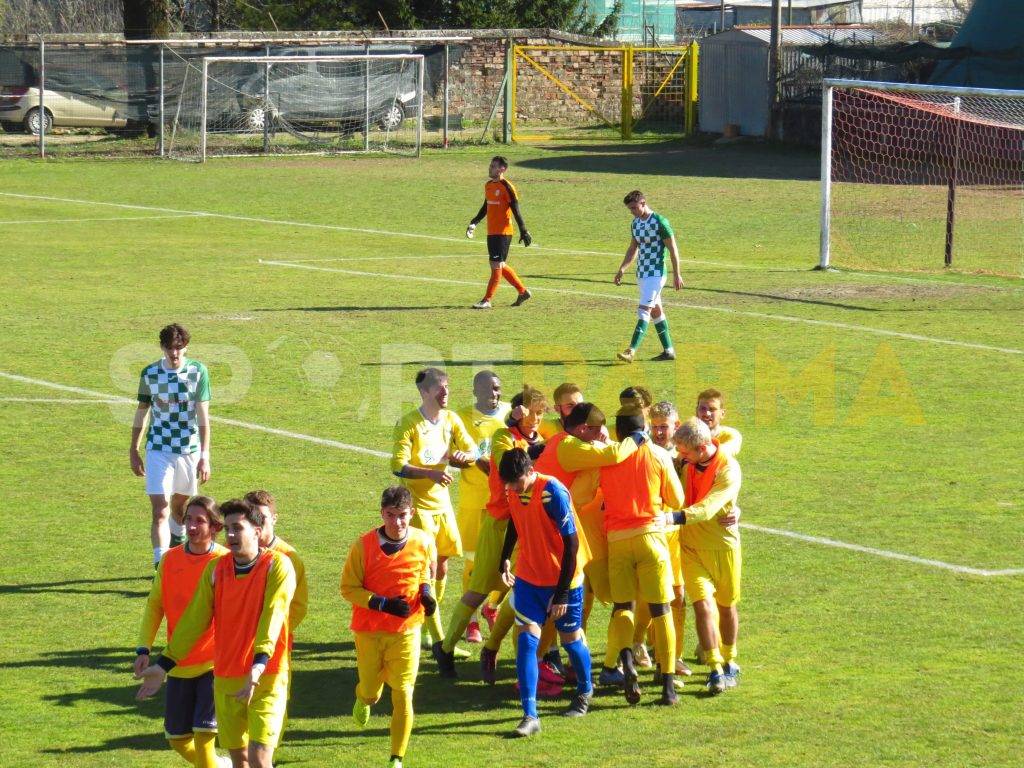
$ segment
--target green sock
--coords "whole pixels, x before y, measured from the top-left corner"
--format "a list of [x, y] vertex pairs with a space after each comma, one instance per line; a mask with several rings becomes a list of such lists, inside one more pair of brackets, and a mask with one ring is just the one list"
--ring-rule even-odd
[[649, 321], [642, 319], [638, 319], [631, 341], [630, 346], [634, 351], [638, 349], [643, 339], [649, 325]]
[[460, 600], [457, 604], [450, 618], [446, 638], [443, 644], [443, 649], [447, 652], [453, 652], [457, 642], [461, 638], [467, 627], [476, 609], [465, 604]]
[[655, 323], [655, 327], [660, 341], [664, 349], [668, 350], [672, 349], [672, 342], [668, 325], [667, 318], [663, 318]]

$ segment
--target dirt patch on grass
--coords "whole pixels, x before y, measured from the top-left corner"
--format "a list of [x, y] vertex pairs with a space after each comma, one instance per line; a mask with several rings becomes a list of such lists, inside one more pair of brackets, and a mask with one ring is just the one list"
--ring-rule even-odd
[[845, 300], [911, 301], [956, 298], [981, 295], [989, 292], [983, 287], [936, 283], [928, 284], [922, 282], [882, 283], [846, 283], [778, 289], [771, 291], [781, 298], [799, 300]]

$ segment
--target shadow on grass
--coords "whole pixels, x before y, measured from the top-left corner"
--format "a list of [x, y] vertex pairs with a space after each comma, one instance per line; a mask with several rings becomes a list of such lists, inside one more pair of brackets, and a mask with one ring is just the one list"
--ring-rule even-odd
[[39, 750], [45, 754], [61, 755], [66, 754], [93, 754], [118, 750], [163, 751], [169, 751], [168, 745], [161, 733], [155, 731], [150, 733], [126, 735], [109, 739], [99, 744], [68, 747], [56, 747]]
[[103, 647], [99, 648], [69, 650], [48, 652], [35, 659], [13, 661], [0, 663], [0, 669], [62, 667], [121, 672], [130, 675], [134, 658], [133, 650], [122, 647], [112, 648]]
[[516, 162], [516, 167], [567, 173], [604, 173], [628, 175], [734, 178], [754, 178], [772, 180], [817, 180], [820, 176], [820, 159], [815, 151], [791, 148], [775, 145], [745, 142], [729, 145], [713, 145], [699, 139], [684, 141], [544, 145], [545, 156]]
[[616, 363], [605, 358], [597, 359], [550, 360], [492, 359], [454, 360], [437, 359], [433, 360], [407, 360], [391, 362], [370, 362], [360, 363], [361, 366], [370, 367], [399, 367], [413, 365], [455, 367], [472, 367], [482, 365], [507, 366], [540, 366], [545, 367], [584, 363], [597, 366], [615, 365]]
[[49, 593], [72, 594], [109, 595], [116, 595], [128, 598], [146, 597], [149, 593], [148, 587], [144, 590], [133, 590], [122, 588], [100, 586], [119, 583], [144, 583], [148, 585], [152, 582], [152, 576], [136, 576], [132, 577], [120, 577], [101, 579], [78, 579], [55, 582], [46, 582], [22, 584], [0, 584], [0, 595], [9, 594], [20, 594], [31, 595]]
[[286, 312], [290, 311], [313, 312], [334, 312], [338, 313], [353, 312], [384, 312], [440, 310], [447, 309], [472, 309], [467, 305], [443, 305], [413, 306], [409, 305], [401, 306], [386, 306], [376, 305], [374, 306], [331, 306], [309, 307], [261, 308], [255, 308], [251, 311], [260, 312]]

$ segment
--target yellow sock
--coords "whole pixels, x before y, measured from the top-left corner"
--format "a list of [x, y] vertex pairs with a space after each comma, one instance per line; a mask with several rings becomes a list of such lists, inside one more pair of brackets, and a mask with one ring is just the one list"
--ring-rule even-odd
[[651, 623], [651, 616], [649, 606], [646, 602], [639, 602], [636, 608], [634, 618], [634, 628], [632, 644], [637, 645], [644, 642], [648, 628]]
[[685, 639], [685, 605], [681, 599], [677, 598], [671, 602], [672, 615], [676, 641], [675, 654], [675, 658], [680, 659], [684, 657]]
[[631, 648], [634, 629], [635, 616], [632, 610], [614, 610], [609, 626], [609, 651], [613, 651], [616, 660], [621, 649]]
[[424, 625], [433, 642], [444, 641], [444, 633], [440, 621], [440, 607], [430, 616], [425, 618]]
[[184, 737], [168, 739], [169, 744], [173, 750], [177, 752], [189, 765], [195, 766], [196, 753], [193, 736], [189, 735]]
[[493, 651], [498, 651], [504, 638], [513, 626], [514, 620], [514, 612], [510, 602], [506, 597], [501, 604], [497, 618], [492, 628], [485, 647]]
[[447, 634], [443, 644], [443, 650], [449, 653], [452, 653], [458, 641], [462, 636], [466, 629], [476, 609], [459, 601], [452, 613], [447, 630]]
[[413, 688], [392, 690], [391, 696], [393, 707], [393, 712], [390, 725], [391, 754], [400, 757], [404, 757], [409, 742], [413, 724]]
[[469, 591], [469, 585], [474, 563], [473, 559], [468, 558], [464, 558], [464, 563], [462, 575], [462, 587], [463, 593]]
[[734, 662], [737, 657], [737, 646], [735, 643], [731, 645], [725, 644], [724, 643], [720, 646], [723, 663]]
[[550, 650], [557, 636], [557, 631], [553, 620], [548, 619], [542, 628], [540, 641], [538, 647], [538, 658], [543, 658], [546, 653]]
[[720, 648], [717, 646], [709, 650], [705, 650], [705, 664], [715, 670], [721, 672], [722, 670], [722, 666], [724, 662]]
[[217, 768], [217, 757], [215, 749], [216, 732], [194, 732], [195, 756], [194, 768]]
[[444, 596], [447, 578], [446, 577], [441, 579], [436, 579], [434, 583], [434, 595], [439, 607], [440, 606]]
[[674, 674], [675, 670], [675, 651], [676, 645], [674, 628], [671, 613], [666, 613], [651, 620], [654, 628], [654, 655], [657, 663], [663, 673]]
[[487, 598], [487, 602], [488, 604], [497, 608], [500, 604], [504, 596], [503, 592], [497, 590], [490, 592]]

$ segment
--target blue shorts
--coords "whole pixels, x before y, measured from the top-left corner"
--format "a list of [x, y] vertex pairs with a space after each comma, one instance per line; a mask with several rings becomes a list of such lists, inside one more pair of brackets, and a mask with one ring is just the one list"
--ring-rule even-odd
[[[555, 590], [555, 587], [539, 587], [517, 577], [513, 587], [511, 599], [517, 622], [522, 625], [532, 623], [542, 626], [546, 623], [550, 610]], [[565, 633], [570, 633], [582, 628], [583, 602], [583, 587], [569, 588], [567, 599], [567, 612], [555, 622], [556, 630]]]
[[165, 736], [169, 739], [189, 736], [196, 732], [217, 732], [217, 722], [215, 714], [213, 692], [213, 672], [209, 671], [195, 678], [168, 677], [166, 681], [165, 698], [165, 716], [164, 720]]

